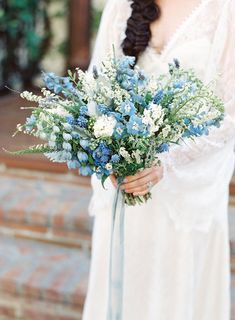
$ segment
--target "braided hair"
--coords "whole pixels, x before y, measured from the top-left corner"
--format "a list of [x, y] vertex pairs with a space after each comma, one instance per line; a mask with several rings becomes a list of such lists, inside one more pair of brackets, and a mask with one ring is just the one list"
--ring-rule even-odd
[[127, 25], [125, 33], [126, 36], [121, 45], [124, 54], [127, 55], [136, 57], [136, 63], [140, 54], [140, 53], [144, 51], [148, 44], [151, 37], [150, 23], [158, 19], [161, 13], [160, 8], [157, 4], [155, 0], [128, 0], [132, 2], [131, 6], [132, 10], [131, 16], [127, 19]]

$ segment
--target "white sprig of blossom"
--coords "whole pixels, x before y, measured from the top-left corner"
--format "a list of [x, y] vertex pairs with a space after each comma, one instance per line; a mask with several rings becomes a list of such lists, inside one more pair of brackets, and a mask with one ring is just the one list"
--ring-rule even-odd
[[95, 123], [94, 124], [94, 134], [96, 138], [105, 137], [111, 137], [113, 133], [114, 129], [115, 126], [117, 121], [116, 120], [113, 116], [103, 115], [97, 118]]

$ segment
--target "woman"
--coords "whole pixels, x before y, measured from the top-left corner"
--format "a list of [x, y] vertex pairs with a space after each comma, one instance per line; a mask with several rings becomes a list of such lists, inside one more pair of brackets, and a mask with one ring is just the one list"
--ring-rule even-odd
[[[210, 135], [197, 138], [196, 142], [191, 141], [172, 147], [170, 151], [161, 154], [162, 166], [144, 170], [142, 174], [127, 178], [127, 182], [123, 184], [123, 191], [141, 194], [148, 192], [149, 181], [153, 184], [152, 193], [153, 197], [148, 203], [140, 206], [126, 208], [125, 217], [125, 252], [123, 320], [230, 320], [230, 277], [227, 209], [228, 204], [229, 184], [234, 168], [235, 158], [234, 152], [235, 136], [235, 70], [233, 66], [235, 58], [235, 0], [229, 0], [133, 0], [108, 0], [103, 15], [89, 71], [101, 62], [114, 45], [117, 55], [135, 55], [138, 59], [136, 64], [150, 74], [159, 74], [167, 71], [169, 63], [176, 57], [184, 68], [194, 68], [198, 76], [206, 83], [216, 79], [213, 83], [215, 91], [225, 102], [226, 116], [221, 127], [212, 129]], [[100, 181], [92, 176], [93, 196], [90, 206], [90, 214], [95, 216], [93, 235], [93, 249], [88, 292], [84, 309], [83, 320], [106, 320], [108, 294], [108, 273], [111, 215], [113, 197], [115, 190], [116, 181], [114, 177], [106, 182], [106, 189], [101, 188]]]

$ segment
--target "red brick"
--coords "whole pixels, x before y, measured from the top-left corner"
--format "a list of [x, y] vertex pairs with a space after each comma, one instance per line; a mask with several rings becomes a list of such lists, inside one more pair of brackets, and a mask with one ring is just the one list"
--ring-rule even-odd
[[25, 219], [25, 208], [27, 208], [33, 200], [35, 198], [31, 195], [27, 195], [29, 196], [25, 197], [14, 205], [8, 212], [7, 215], [7, 219], [17, 221], [24, 221]]
[[67, 200], [60, 204], [60, 205], [57, 209], [55, 214], [53, 215], [52, 224], [53, 226], [62, 228], [61, 227], [65, 226], [65, 220], [64, 218], [69, 212], [73, 207], [77, 205], [77, 201], [69, 201]]
[[7, 317], [11, 317], [12, 319], [15, 318], [15, 308], [13, 306], [7, 305], [1, 305], [0, 303], [0, 315], [3, 316]]
[[19, 266], [15, 266], [17, 267], [14, 267], [3, 275], [0, 279], [0, 287], [3, 292], [11, 293], [13, 294], [17, 294], [17, 291], [15, 281], [20, 274], [21, 274], [22, 270]]
[[86, 294], [88, 285], [88, 278], [86, 277], [84, 277], [79, 283], [78, 285], [71, 296], [70, 304], [76, 305], [83, 306], [84, 304]]
[[50, 266], [43, 266], [45, 265], [38, 267], [29, 277], [25, 283], [23, 285], [23, 291], [25, 296], [30, 297], [41, 298], [43, 294], [43, 293], [39, 285], [40, 281], [50, 270]]
[[44, 295], [44, 299], [47, 299], [54, 302], [65, 302], [65, 300], [62, 294], [61, 295], [61, 290], [60, 290], [63, 285], [64, 281], [70, 277], [72, 278], [74, 275], [74, 271], [68, 270], [66, 272], [63, 270], [58, 274], [57, 274], [55, 279], [50, 283], [50, 287], [45, 291]]

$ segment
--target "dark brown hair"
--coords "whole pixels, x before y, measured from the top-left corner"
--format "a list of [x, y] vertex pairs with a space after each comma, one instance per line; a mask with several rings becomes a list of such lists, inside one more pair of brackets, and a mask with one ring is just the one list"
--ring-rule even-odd
[[136, 57], [136, 62], [137, 62], [139, 54], [144, 51], [148, 44], [151, 37], [150, 23], [159, 18], [161, 13], [160, 11], [160, 7], [157, 5], [156, 0], [128, 0], [132, 2], [131, 6], [132, 10], [131, 16], [127, 19], [127, 25], [125, 33], [126, 36], [121, 45], [124, 54], [127, 55]]

